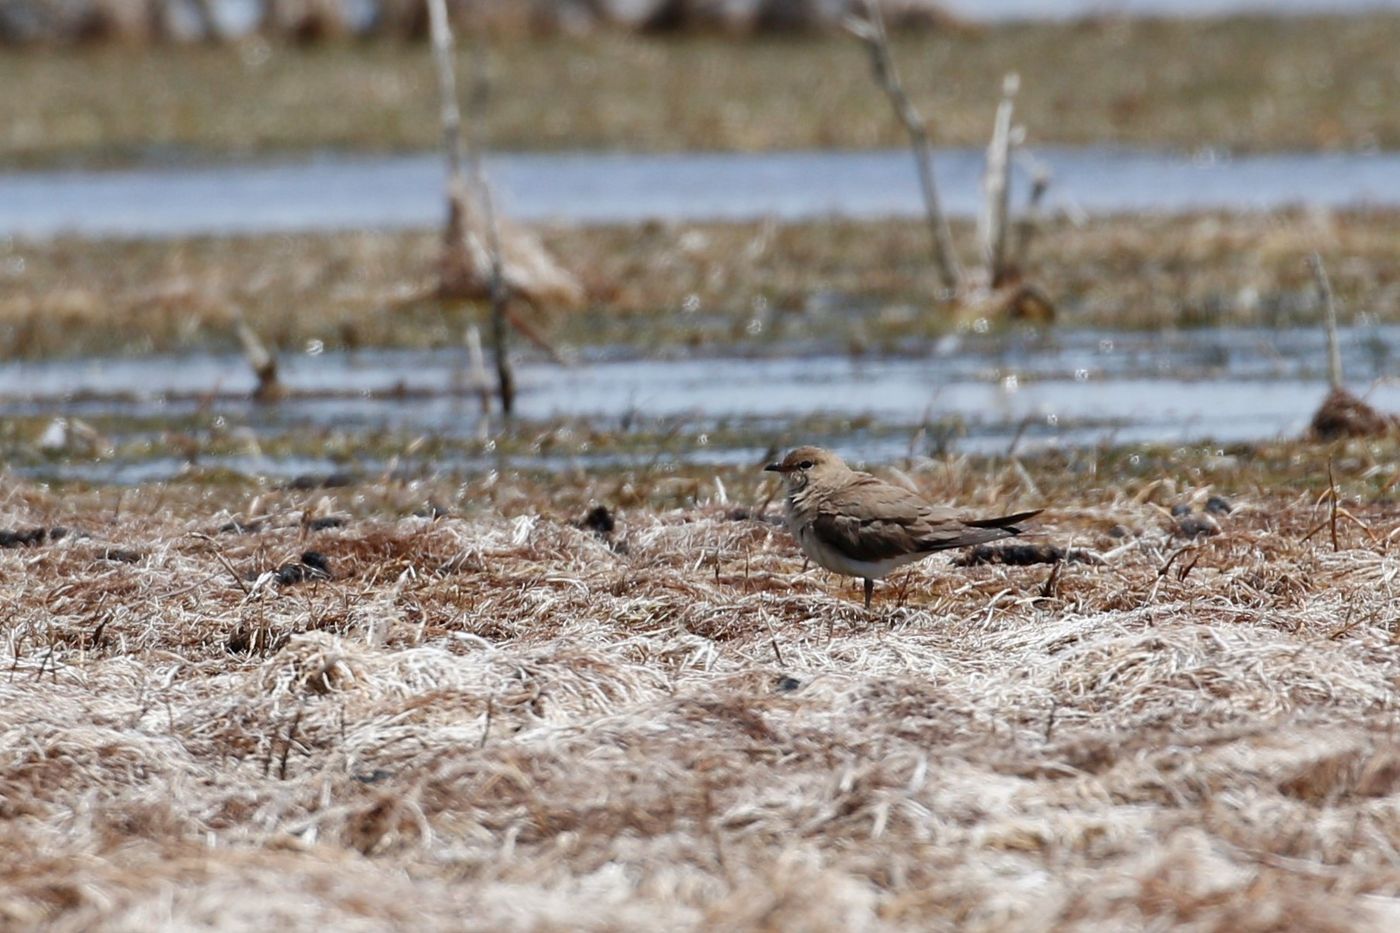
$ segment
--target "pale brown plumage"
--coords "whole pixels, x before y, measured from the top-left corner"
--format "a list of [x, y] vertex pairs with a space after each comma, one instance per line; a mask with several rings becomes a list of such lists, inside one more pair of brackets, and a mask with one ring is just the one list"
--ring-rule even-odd
[[929, 504], [909, 490], [885, 482], [870, 474], [851, 470], [837, 455], [821, 448], [807, 446], [795, 449], [782, 460], [764, 469], [782, 474], [787, 493], [788, 526], [806, 555], [824, 569], [864, 579], [865, 605], [869, 608], [875, 579], [881, 579], [894, 569], [943, 550], [975, 545], [1022, 533], [1017, 524], [1038, 514], [1039, 510], [989, 518], [975, 518], [951, 508]]

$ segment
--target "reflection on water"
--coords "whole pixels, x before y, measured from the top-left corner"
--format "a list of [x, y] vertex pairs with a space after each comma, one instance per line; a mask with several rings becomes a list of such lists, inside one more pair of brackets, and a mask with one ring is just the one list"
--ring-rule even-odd
[[[861, 452], [870, 458], [946, 446], [972, 452], [1115, 443], [1239, 442], [1300, 434], [1325, 391], [1323, 339], [1315, 330], [1232, 329], [1159, 334], [1087, 331], [1004, 337], [952, 337], [925, 353], [877, 358], [818, 355], [768, 358], [602, 359], [565, 369], [541, 363], [521, 366], [519, 411], [526, 424], [564, 419], [607, 426], [682, 431], [731, 439], [691, 444], [687, 460], [745, 463], [761, 456], [766, 445], [792, 443], [795, 432], [821, 424], [822, 442], [841, 445], [858, 433]], [[203, 356], [148, 360], [92, 360], [11, 366], [0, 371], [0, 416], [132, 417], [150, 419], [216, 415], [265, 439], [332, 431], [369, 438], [426, 436], [464, 442], [476, 437], [480, 418], [476, 402], [461, 395], [460, 352], [375, 352], [287, 359], [284, 378], [296, 397], [276, 406], [259, 406], [244, 400], [253, 382], [237, 356]], [[1344, 331], [1344, 364], [1354, 386], [1374, 385], [1370, 398], [1379, 407], [1400, 411], [1400, 326]], [[124, 480], [172, 475], [184, 465], [178, 457], [159, 456], [137, 463], [45, 464], [39, 473]], [[242, 455], [213, 463], [238, 472], [289, 475], [329, 468], [330, 461], [302, 451], [284, 458]], [[648, 461], [654, 449], [628, 455], [605, 451], [552, 457], [547, 453], [511, 461], [516, 468], [562, 468]], [[496, 466], [496, 459], [437, 451], [430, 468], [472, 470]], [[366, 473], [405, 466], [369, 459], [356, 464]]]

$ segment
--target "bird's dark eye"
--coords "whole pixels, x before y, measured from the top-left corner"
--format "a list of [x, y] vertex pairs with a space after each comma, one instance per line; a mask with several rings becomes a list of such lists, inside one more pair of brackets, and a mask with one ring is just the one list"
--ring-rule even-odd
[[814, 465], [812, 461], [808, 460], [803, 460], [799, 465], [799, 469], [806, 470], [811, 469]]

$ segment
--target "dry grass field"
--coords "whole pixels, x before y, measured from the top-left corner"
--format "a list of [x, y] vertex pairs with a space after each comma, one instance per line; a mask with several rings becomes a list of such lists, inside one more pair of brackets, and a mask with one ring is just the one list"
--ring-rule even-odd
[[[170, 352], [237, 347], [231, 312], [236, 303], [267, 342], [295, 352], [314, 340], [328, 348], [460, 346], [468, 310], [431, 299], [440, 235], [428, 231], [183, 239], [174, 241], [0, 240], [0, 355], [30, 359], [61, 355]], [[916, 220], [833, 220], [807, 223], [695, 223], [543, 228], [545, 246], [584, 280], [588, 308], [540, 323], [560, 344], [640, 347], [753, 345], [796, 338], [870, 347], [945, 333], [959, 318], [934, 308], [938, 288], [925, 224]], [[1345, 321], [1400, 321], [1400, 212], [1384, 210], [1322, 211], [1289, 210], [1263, 214], [1137, 215], [1099, 218], [1081, 227], [1062, 217], [1046, 223], [1030, 251], [1028, 276], [1057, 304], [1061, 326], [1143, 329], [1220, 325], [1315, 326], [1320, 319], [1319, 297], [1305, 257], [1317, 249], [1327, 262]], [[967, 262], [977, 255], [971, 223], [957, 223], [955, 239]]]
[[[1394, 441], [1167, 454], [1159, 462], [1087, 452], [1012, 463], [958, 459], [911, 464], [907, 473], [930, 498], [978, 507], [1048, 505], [1036, 541], [1088, 550], [1096, 559], [1052, 565], [952, 567], [939, 557], [880, 588], [868, 614], [851, 586], [803, 568], [759, 474], [592, 476], [537, 480], [492, 474], [438, 487], [388, 483], [306, 493], [260, 485], [81, 489], [6, 482], [0, 528], [44, 533], [0, 538], [0, 651], [0, 927], [68, 930], [375, 929], [1393, 929], [1400, 920], [1400, 645], [1400, 480]], [[615, 507], [610, 534], [579, 525], [592, 500]], [[1174, 504], [1214, 521], [1219, 533], [1187, 538]], [[1330, 461], [1340, 489], [1334, 539], [1327, 476]]]
[[[1357, 16], [1241, 16], [1219, 19], [1140, 19], [1104, 17], [1072, 22], [992, 24], [976, 30], [895, 35], [893, 49], [911, 93], [932, 122], [936, 141], [946, 145], [986, 145], [1003, 74], [1016, 70], [1023, 77], [1020, 109], [1034, 144], [1113, 144], [1243, 150], [1394, 148], [1400, 143], [1399, 77], [1391, 64], [1400, 33], [1400, 15], [1383, 11]], [[24, 88], [25, 93], [0, 95], [0, 166], [111, 165], [174, 157], [224, 159], [333, 150], [371, 152], [435, 149], [439, 141], [432, 64], [425, 44], [334, 42], [308, 48], [252, 40], [228, 46], [149, 49], [106, 44], [69, 50], [7, 50], [0, 58], [0, 87]], [[645, 37], [604, 34], [498, 43], [490, 55], [496, 89], [484, 129], [487, 140], [500, 149], [753, 150], [903, 146], [906, 139], [872, 81], [860, 46], [846, 36], [828, 35], [737, 40], [723, 36]]]

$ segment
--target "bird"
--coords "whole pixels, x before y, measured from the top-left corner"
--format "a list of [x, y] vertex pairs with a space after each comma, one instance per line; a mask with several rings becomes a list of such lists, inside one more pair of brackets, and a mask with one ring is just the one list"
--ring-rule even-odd
[[780, 473], [786, 492], [786, 515], [789, 529], [807, 557], [826, 570], [863, 579], [865, 609], [871, 606], [874, 583], [896, 569], [940, 551], [981, 544], [1022, 533], [1021, 523], [1038, 515], [1041, 509], [987, 518], [976, 518], [949, 507], [930, 504], [913, 492], [883, 481], [872, 474], [851, 470], [837, 454], [819, 447], [803, 446], [792, 450], [780, 461], [764, 466], [765, 471]]

